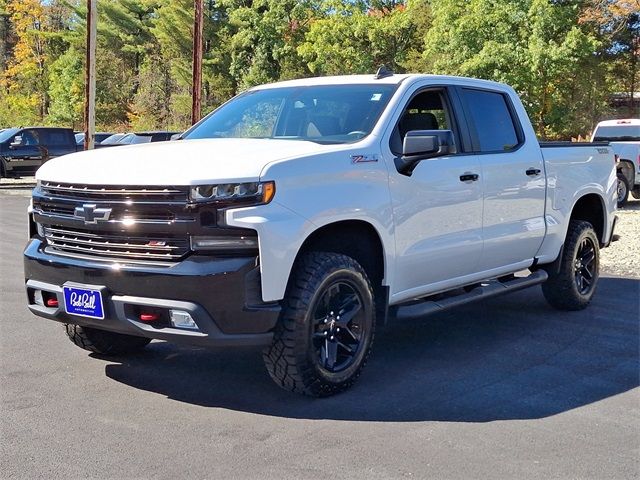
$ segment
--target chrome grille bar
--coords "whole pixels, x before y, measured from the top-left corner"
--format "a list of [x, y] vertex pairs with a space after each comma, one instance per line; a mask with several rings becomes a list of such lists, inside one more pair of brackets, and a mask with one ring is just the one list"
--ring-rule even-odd
[[75, 229], [44, 227], [44, 235], [48, 245], [53, 249], [71, 253], [77, 252], [114, 259], [124, 259], [176, 261], [188, 253], [189, 249], [189, 243], [187, 238], [153, 238], [131, 237], [124, 235], [103, 234]]

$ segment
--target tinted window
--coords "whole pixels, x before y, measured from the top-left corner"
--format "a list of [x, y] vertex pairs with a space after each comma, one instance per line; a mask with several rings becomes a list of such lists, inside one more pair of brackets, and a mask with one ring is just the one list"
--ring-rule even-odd
[[67, 132], [63, 130], [44, 130], [39, 132], [42, 139], [43, 143], [54, 146], [67, 145], [71, 143], [70, 138]]
[[622, 125], [620, 126], [600, 126], [596, 129], [593, 141], [640, 141], [640, 125]]
[[503, 94], [499, 93], [469, 89], [462, 89], [463, 95], [466, 104], [467, 112], [474, 124], [477, 135], [477, 141], [479, 145], [479, 151], [486, 152], [509, 151], [519, 144], [517, 132], [509, 109]]

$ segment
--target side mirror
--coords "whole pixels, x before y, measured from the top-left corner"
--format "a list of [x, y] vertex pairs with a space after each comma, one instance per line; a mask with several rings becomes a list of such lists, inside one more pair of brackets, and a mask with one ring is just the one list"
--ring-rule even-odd
[[12, 141], [10, 145], [9, 145], [12, 149], [16, 147], [21, 146], [22, 142], [22, 136], [16, 136]]
[[422, 160], [455, 153], [455, 146], [453, 134], [452, 130], [414, 130], [406, 133], [403, 143], [402, 156], [395, 159], [395, 163], [399, 173], [410, 176], [417, 165]]

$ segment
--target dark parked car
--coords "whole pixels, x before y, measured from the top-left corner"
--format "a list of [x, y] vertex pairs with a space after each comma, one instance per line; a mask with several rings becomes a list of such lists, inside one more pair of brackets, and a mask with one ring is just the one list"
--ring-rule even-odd
[[[113, 135], [113, 133], [97, 132], [99, 133], [95, 133], [95, 145], [99, 145], [103, 141]], [[78, 146], [84, 146], [84, 140], [85, 136], [84, 132], [75, 133], [75, 139]]]
[[78, 151], [72, 128], [28, 127], [26, 128], [8, 128], [0, 133], [0, 177], [6, 177], [12, 175], [32, 174], [45, 162], [49, 159]]

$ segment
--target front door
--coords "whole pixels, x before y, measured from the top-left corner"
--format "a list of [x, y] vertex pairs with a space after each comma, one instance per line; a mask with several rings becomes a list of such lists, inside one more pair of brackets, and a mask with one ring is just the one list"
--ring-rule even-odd
[[452, 130], [460, 151], [461, 136], [451, 108], [452, 103], [446, 88], [430, 88], [415, 92], [408, 100], [393, 132], [389, 144], [390, 189], [395, 226], [396, 250], [395, 272], [391, 300], [397, 302], [417, 296], [457, 278], [476, 272], [482, 252], [482, 211], [483, 193], [479, 159], [477, 155], [453, 154], [421, 161], [410, 176], [399, 174], [392, 159], [401, 153], [403, 135], [412, 130]]

